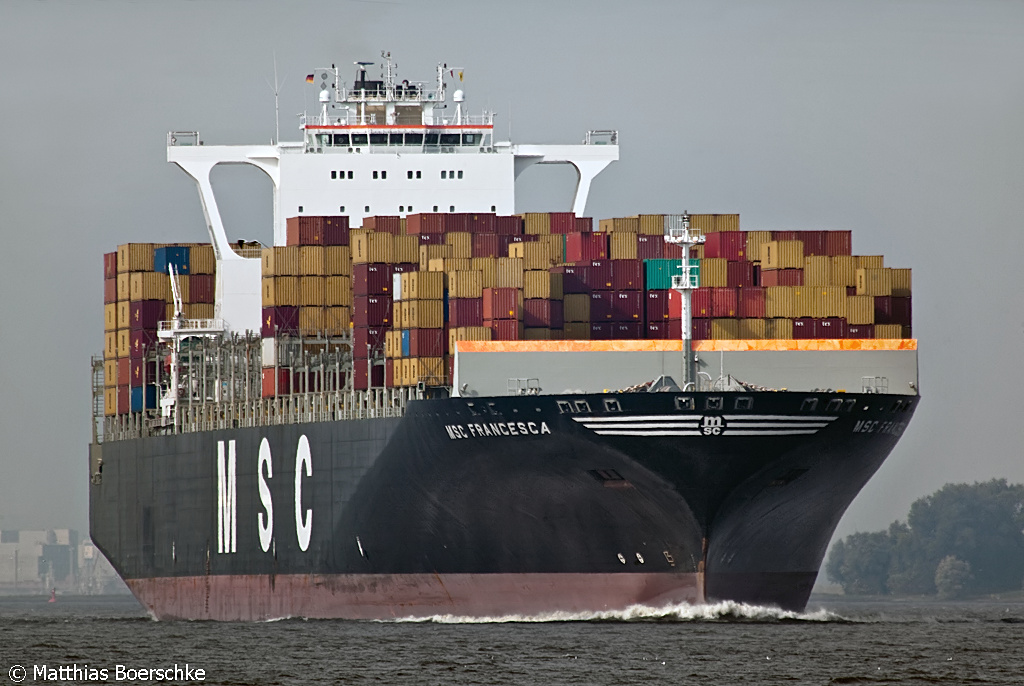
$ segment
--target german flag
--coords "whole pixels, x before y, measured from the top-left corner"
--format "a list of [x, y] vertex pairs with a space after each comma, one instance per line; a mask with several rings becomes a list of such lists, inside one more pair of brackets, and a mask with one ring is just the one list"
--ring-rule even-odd
[[314, 74], [308, 74], [306, 78], [306, 82], [310, 84], [314, 83], [315, 79]]

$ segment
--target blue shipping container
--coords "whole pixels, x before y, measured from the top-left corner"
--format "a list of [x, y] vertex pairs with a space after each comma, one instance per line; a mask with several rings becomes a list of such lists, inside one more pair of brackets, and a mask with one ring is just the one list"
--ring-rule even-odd
[[168, 266], [173, 265], [177, 274], [189, 274], [190, 258], [190, 247], [166, 246], [154, 249], [154, 271], [167, 274], [171, 273]]
[[401, 351], [402, 357], [409, 357], [411, 356], [410, 352], [411, 348], [410, 343], [410, 330], [402, 330], [401, 343]]
[[149, 384], [144, 387], [131, 387], [130, 406], [131, 412], [139, 412], [143, 410], [143, 399], [145, 396], [145, 409], [156, 409], [156, 385]]

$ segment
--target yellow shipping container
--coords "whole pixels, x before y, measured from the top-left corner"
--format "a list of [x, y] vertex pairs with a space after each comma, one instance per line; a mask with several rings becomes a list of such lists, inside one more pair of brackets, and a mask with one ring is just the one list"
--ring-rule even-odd
[[847, 302], [846, 287], [829, 286], [825, 287], [818, 286], [809, 288], [814, 291], [813, 301], [814, 307], [814, 317], [825, 318], [839, 317], [844, 319], [847, 315]]
[[550, 234], [550, 213], [525, 213], [521, 215], [524, 221], [524, 233], [534, 235]]
[[846, 313], [846, 317], [848, 324], [855, 325], [865, 325], [874, 324], [875, 319], [874, 314], [874, 296], [855, 296], [847, 296]]
[[351, 246], [351, 252], [353, 264], [372, 263], [393, 263], [394, 251], [395, 238], [392, 234], [373, 232], [364, 232], [353, 236]]
[[903, 327], [898, 324], [875, 324], [874, 332], [875, 334], [875, 339], [899, 339], [903, 338]]
[[765, 320], [766, 324], [765, 338], [773, 340], [791, 340], [793, 337], [793, 320], [788, 318], [775, 318]]
[[590, 322], [584, 322], [566, 321], [564, 324], [564, 331], [563, 335], [565, 340], [590, 340]]
[[279, 276], [277, 277], [263, 277], [262, 282], [262, 307], [299, 306], [299, 278], [294, 276]]
[[299, 319], [298, 326], [300, 335], [307, 336], [314, 336], [322, 333], [324, 326], [324, 308], [321, 306], [303, 306], [299, 308]]
[[890, 269], [884, 268], [860, 268], [856, 270], [856, 295], [887, 296], [892, 295], [892, 274]]
[[438, 386], [446, 384], [446, 371], [443, 357], [420, 357], [409, 359], [409, 377], [407, 380], [410, 386], [422, 383], [429, 386]]
[[735, 340], [739, 339], [739, 319], [717, 318], [711, 320], [711, 338], [714, 340]]
[[116, 285], [116, 294], [119, 301], [130, 301], [130, 273], [117, 274]]
[[465, 271], [453, 271], [447, 273], [448, 283], [449, 297], [454, 298], [478, 298], [482, 297], [482, 272], [471, 270]]
[[466, 232], [452, 232], [445, 235], [445, 244], [450, 247], [450, 257], [455, 258], [472, 259], [472, 233]]
[[854, 256], [855, 265], [855, 269], [879, 269], [884, 268], [884, 255], [873, 255], [871, 256]]
[[457, 341], [490, 341], [492, 332], [491, 327], [479, 326], [471, 327], [458, 327], [450, 329], [449, 334], [449, 353], [454, 355]]
[[413, 300], [411, 301], [402, 301], [404, 315], [407, 307], [407, 322], [403, 328], [443, 328], [444, 323], [443, 314], [443, 300]]
[[553, 265], [562, 264], [565, 260], [565, 244], [566, 240], [565, 235], [562, 234], [540, 235], [538, 242], [547, 246], [550, 263]]
[[741, 340], [758, 340], [766, 338], [767, 325], [765, 319], [757, 319], [747, 318], [739, 320], [739, 329], [738, 333]]
[[856, 285], [856, 264], [854, 256], [833, 256], [832, 259], [831, 273], [832, 285], [837, 286], [848, 286], [852, 287]]
[[497, 263], [496, 258], [490, 257], [471, 258], [470, 265], [470, 269], [476, 271], [482, 271], [482, 282], [483, 288], [492, 288], [496, 287], [497, 281]]
[[118, 363], [116, 359], [106, 359], [104, 362], [104, 387], [109, 388], [118, 386], [117, 372], [118, 368]]
[[638, 233], [646, 235], [664, 235], [664, 214], [642, 214], [637, 216], [638, 220]]
[[299, 246], [299, 276], [324, 276], [326, 273], [326, 265], [325, 250], [324, 246]]
[[154, 243], [130, 243], [118, 246], [117, 253], [117, 273], [153, 271], [154, 267]]
[[117, 398], [118, 388], [106, 388], [104, 391], [104, 416], [112, 416], [117, 414]]
[[106, 332], [104, 336], [104, 360], [116, 360], [118, 356], [118, 338], [116, 330], [115, 332]]
[[117, 357], [120, 358], [129, 357], [131, 353], [131, 339], [130, 330], [126, 329], [119, 329], [116, 333], [116, 349]]
[[546, 269], [554, 264], [550, 254], [551, 252], [549, 245], [545, 242], [533, 242], [511, 243], [508, 250], [508, 256], [511, 258], [518, 258], [523, 260], [524, 269], [531, 270]]
[[108, 332], [111, 331], [116, 331], [118, 327], [117, 318], [117, 303], [109, 303], [104, 306], [104, 331]]
[[444, 295], [444, 274], [440, 271], [432, 272], [420, 271], [403, 273], [401, 279], [402, 296], [404, 300], [442, 300]]
[[133, 301], [148, 300], [169, 300], [171, 293], [169, 276], [163, 273], [149, 272], [131, 272], [130, 277], [129, 299]]
[[524, 340], [560, 340], [561, 338], [555, 335], [555, 330], [548, 328], [524, 328]]
[[718, 232], [733, 231], [740, 231], [739, 214], [690, 214], [690, 227], [698, 230], [703, 234]]
[[761, 245], [772, 240], [770, 231], [752, 231], [746, 233], [746, 254], [752, 261], [760, 261], [760, 255]]
[[261, 251], [261, 267], [262, 275], [266, 277], [275, 276], [297, 276], [300, 272], [300, 246], [276, 246], [265, 248]]
[[419, 257], [420, 271], [428, 271], [429, 261], [437, 259], [442, 259], [450, 257], [451, 247], [447, 245], [419, 245]]
[[215, 252], [212, 245], [199, 245], [189, 247], [189, 273], [193, 275], [202, 274], [214, 274], [216, 270], [216, 263]]
[[761, 244], [760, 251], [760, 260], [762, 269], [800, 269], [804, 267], [803, 242], [796, 240], [787, 241], [769, 241]]
[[412, 264], [418, 262], [419, 256], [419, 241], [417, 236], [393, 236], [393, 263], [407, 263]]
[[912, 295], [911, 282], [911, 268], [891, 268], [891, 296], [907, 297]]
[[[187, 319], [214, 319], [215, 304], [211, 303], [188, 303], [184, 305], [184, 314]], [[169, 307], [174, 307], [169, 304]]]
[[401, 328], [405, 328], [408, 317], [408, 305], [403, 304], [409, 301], [401, 300], [394, 300], [392, 304], [392, 317], [391, 321], [395, 327]]
[[299, 305], [308, 307], [315, 306], [323, 307], [326, 303], [326, 281], [325, 277], [317, 276], [303, 276], [298, 278], [299, 292]]
[[563, 296], [563, 275], [559, 273], [552, 273], [546, 270], [526, 270], [524, 275], [523, 298], [536, 298], [554, 300], [561, 300]]
[[598, 231], [604, 233], [625, 232], [635, 234], [639, 232], [640, 226], [640, 221], [638, 216], [627, 217], [603, 219], [599, 221]]
[[699, 275], [699, 285], [702, 287], [726, 287], [728, 283], [727, 274], [727, 260], [724, 258], [705, 258], [700, 260]]
[[791, 318], [796, 316], [796, 307], [794, 287], [788, 286], [772, 286], [765, 289], [766, 311], [766, 317], [771, 318]]
[[[183, 303], [188, 303], [191, 301], [190, 292], [191, 279], [186, 275], [177, 275], [175, 279], [179, 294]], [[164, 275], [168, 282], [165, 300], [169, 303], [174, 303], [173, 292], [170, 283], [170, 275]]]
[[816, 289], [811, 287], [796, 286], [792, 287], [794, 302], [794, 317], [815, 317], [816, 307], [815, 301]]
[[[164, 319], [167, 321], [173, 321], [175, 318], [175, 304], [170, 302], [165, 304], [165, 314]], [[126, 327], [130, 327], [130, 324], [125, 324]], [[183, 311], [183, 317], [184, 315], [184, 309]]]
[[497, 258], [497, 288], [506, 287], [523, 288], [523, 270], [524, 272], [523, 260], [519, 258]]
[[637, 234], [626, 232], [614, 232], [609, 237], [609, 259], [626, 259], [633, 260], [637, 259]]
[[803, 286], [832, 286], [832, 265], [833, 261], [831, 256], [807, 256], [804, 260]]
[[329, 276], [324, 278], [324, 305], [336, 307], [338, 306], [351, 307], [353, 303], [353, 294], [351, 277], [347, 276]]
[[325, 276], [350, 276], [352, 275], [350, 246], [324, 246], [325, 266]]
[[704, 244], [698, 244], [690, 247], [690, 255], [691, 259], [704, 259]]
[[[564, 322], [574, 322], [589, 323], [590, 319], [590, 294], [564, 294], [563, 302]], [[589, 337], [589, 328], [588, 330], [588, 339]]]
[[329, 306], [324, 309], [324, 334], [328, 336], [340, 336], [349, 335], [351, 328], [351, 308], [347, 306]]
[[116, 303], [117, 307], [117, 326], [114, 328], [130, 328], [131, 323], [130, 320], [130, 316], [131, 310], [129, 301], [119, 301]]

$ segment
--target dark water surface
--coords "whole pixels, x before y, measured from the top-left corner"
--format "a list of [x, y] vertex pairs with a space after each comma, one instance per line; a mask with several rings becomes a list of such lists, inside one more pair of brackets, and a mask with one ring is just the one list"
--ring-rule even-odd
[[[10, 669], [17, 664], [28, 668], [25, 683], [98, 683], [84, 678], [44, 681], [32, 668], [71, 665], [109, 670], [105, 683], [116, 683], [116, 665], [137, 669], [191, 666], [206, 670], [206, 683], [267, 685], [278, 684], [589, 684], [1024, 684], [1024, 603], [869, 602], [813, 600], [805, 615], [730, 604], [628, 612], [610, 616], [544, 618], [543, 622], [507, 618], [482, 624], [445, 617], [423, 622], [372, 622], [287, 620], [256, 624], [152, 621], [130, 597], [61, 598], [51, 605], [45, 597], [0, 598], [0, 684], [12, 684]], [[133, 683], [161, 683], [151, 678]]]

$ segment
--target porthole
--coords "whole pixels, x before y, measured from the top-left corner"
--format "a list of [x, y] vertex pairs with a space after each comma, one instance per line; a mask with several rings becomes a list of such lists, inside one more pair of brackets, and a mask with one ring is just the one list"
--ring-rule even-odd
[[714, 397], [710, 397], [706, 398], [705, 405], [705, 410], [722, 410], [723, 406], [723, 398], [719, 396]]
[[693, 397], [687, 396], [680, 396], [675, 398], [675, 409], [679, 411], [693, 411], [695, 408], [695, 402]]

